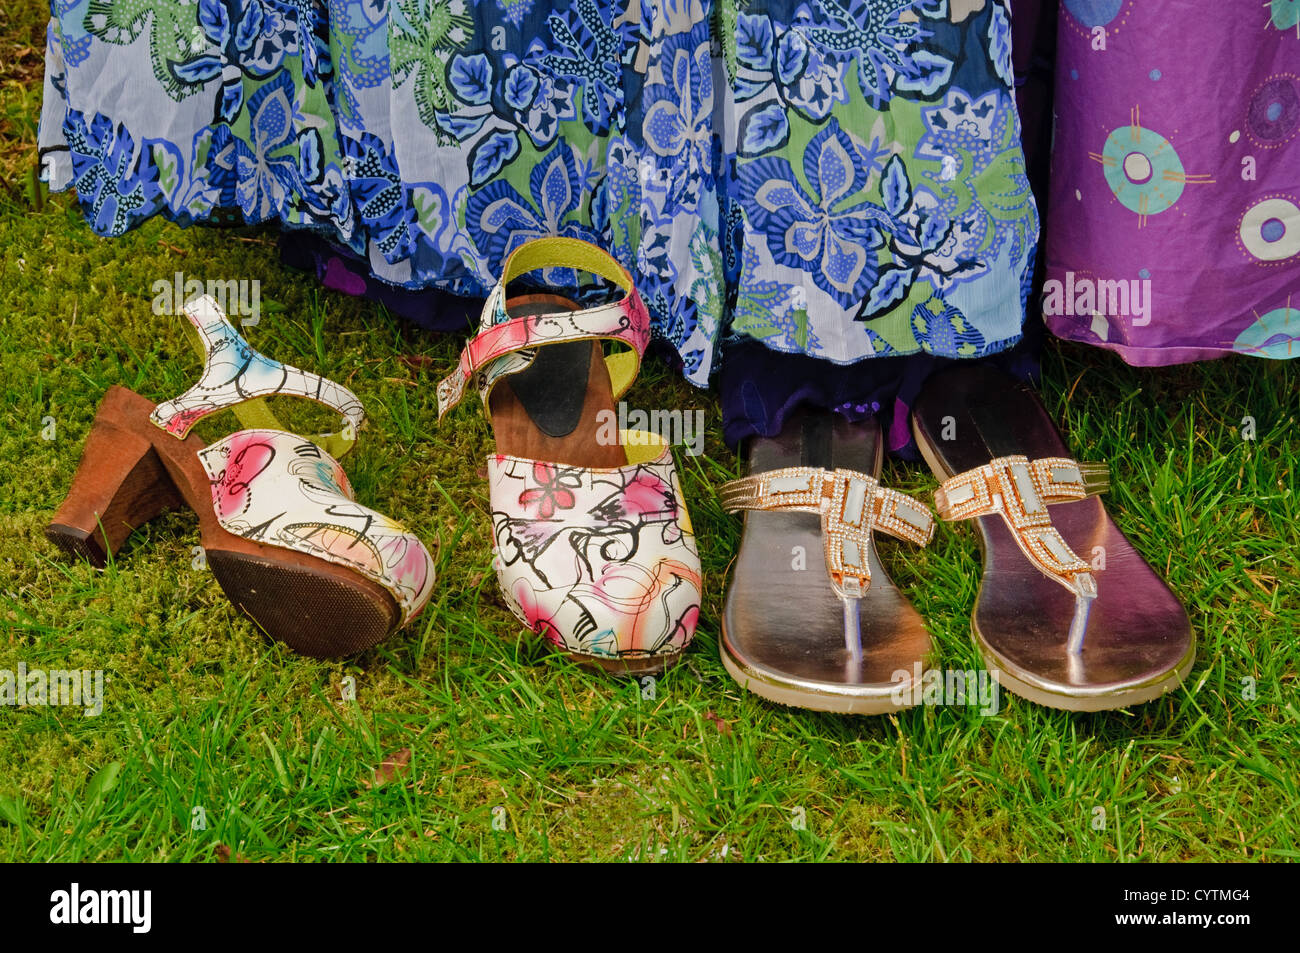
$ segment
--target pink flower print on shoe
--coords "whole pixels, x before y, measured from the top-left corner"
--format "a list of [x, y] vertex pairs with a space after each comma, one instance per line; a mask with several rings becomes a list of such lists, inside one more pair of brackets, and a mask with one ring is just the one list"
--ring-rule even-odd
[[[440, 414], [450, 411], [470, 384], [476, 386], [493, 422], [498, 451], [487, 460], [495, 568], [505, 602], [529, 629], [580, 662], [624, 674], [656, 673], [679, 658], [694, 636], [701, 600], [701, 565], [669, 446], [650, 434], [626, 434], [618, 446], [603, 438], [602, 420], [635, 379], [648, 339], [648, 314], [624, 268], [597, 247], [575, 239], [547, 238], [523, 244], [506, 261], [501, 279], [486, 304], [479, 333], [466, 347], [454, 372], [439, 385]], [[552, 268], [574, 269], [600, 277], [623, 293], [611, 302], [584, 309], [552, 293], [506, 297], [506, 284], [527, 273]]]

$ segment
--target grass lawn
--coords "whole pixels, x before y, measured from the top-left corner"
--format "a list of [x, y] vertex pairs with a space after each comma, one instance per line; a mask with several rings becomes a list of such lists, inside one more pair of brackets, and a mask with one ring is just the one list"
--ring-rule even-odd
[[[27, 0], [0, 14], [0, 581], [0, 667], [104, 669], [108, 677], [104, 713], [92, 718], [73, 708], [0, 707], [0, 860], [828, 859], [841, 860], [1276, 860], [1300, 858], [1300, 698], [1297, 694], [1300, 556], [1300, 502], [1296, 490], [1298, 365], [1242, 358], [1168, 369], [1134, 370], [1106, 352], [1050, 341], [1044, 359], [1044, 397], [1081, 459], [1109, 460], [1116, 483], [1107, 503], [1123, 529], [1189, 608], [1200, 643], [1194, 672], [1179, 691], [1135, 710], [1086, 715], [1050, 711], [1005, 694], [995, 717], [953, 706], [856, 719], [783, 709], [740, 691], [718, 661], [718, 619], [739, 523], [719, 509], [714, 490], [738, 465], [721, 440], [718, 402], [652, 363], [628, 398], [634, 407], [704, 408], [710, 427], [703, 457], [678, 456], [707, 574], [701, 629], [687, 662], [658, 680], [652, 697], [636, 683], [593, 674], [540, 649], [500, 602], [492, 578], [484, 462], [491, 429], [471, 405], [436, 427], [435, 377], [451, 365], [463, 339], [418, 332], [374, 305], [335, 294], [278, 265], [272, 232], [179, 229], [157, 219], [117, 241], [95, 238], [68, 195], [44, 196], [32, 185], [45, 11]], [[63, 562], [41, 533], [71, 480], [100, 395], [116, 383], [161, 401], [186, 388], [198, 369], [177, 320], [151, 314], [151, 283], [179, 271], [198, 277], [260, 279], [264, 314], [249, 339], [266, 353], [345, 382], [365, 401], [369, 422], [346, 465], [362, 501], [408, 523], [436, 555], [440, 583], [423, 617], [375, 650], [343, 663], [305, 660], [268, 641], [228, 604], [209, 573], [195, 566], [196, 518], [170, 514], [141, 529], [106, 571]], [[978, 582], [979, 553], [972, 528], [942, 525], [929, 549], [882, 542], [883, 557], [929, 623], [946, 668], [977, 668], [968, 622]], [[923, 466], [888, 462], [884, 479], [901, 490], [926, 494], [937, 485]], [[212, 440], [229, 430], [228, 414], [200, 428]], [[427, 355], [432, 371], [415, 370], [403, 355]]]

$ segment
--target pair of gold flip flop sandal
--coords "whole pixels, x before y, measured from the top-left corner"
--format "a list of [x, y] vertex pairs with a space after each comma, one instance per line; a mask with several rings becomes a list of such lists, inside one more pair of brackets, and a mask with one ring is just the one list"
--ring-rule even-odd
[[[914, 407], [911, 424], [922, 455], [940, 483], [933, 507], [943, 521], [976, 521], [985, 562], [970, 629], [987, 668], [1003, 689], [1047, 707], [1079, 711], [1114, 710], [1154, 699], [1180, 685], [1195, 661], [1194, 635], [1184, 607], [1113, 522], [1097, 495], [1110, 484], [1105, 464], [1077, 463], [1033, 390], [984, 365], [952, 367], [932, 377]], [[722, 623], [722, 659], [741, 686], [781, 704], [835, 712], [879, 715], [919, 701], [921, 682], [935, 661], [932, 640], [919, 613], [889, 578], [875, 548], [876, 531], [923, 546], [934, 536], [934, 520], [928, 505], [878, 484], [884, 442], [875, 420], [855, 424], [829, 414], [804, 412], [788, 421], [779, 437], [753, 439], [747, 447], [748, 473], [719, 491], [725, 509], [745, 512], [742, 542], [733, 567]]]

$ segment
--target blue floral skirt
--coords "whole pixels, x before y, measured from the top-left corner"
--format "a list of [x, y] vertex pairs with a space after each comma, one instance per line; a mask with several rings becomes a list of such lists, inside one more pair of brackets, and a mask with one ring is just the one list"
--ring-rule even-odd
[[[95, 232], [117, 236], [155, 213], [181, 223], [238, 220], [314, 229], [365, 257], [375, 276], [394, 285], [484, 296], [509, 251], [531, 238], [561, 233], [606, 247], [633, 272], [653, 317], [655, 336], [678, 350], [690, 381], [707, 384], [722, 340], [738, 338], [839, 363], [920, 352], [967, 358], [1003, 349], [1018, 339], [1039, 225], [1024, 169], [1012, 88], [1009, 16], [1005, 0], [630, 0], [626, 5], [574, 0], [99, 0], [53, 0], [40, 140], [44, 176], [53, 189], [74, 188]], [[542, 277], [560, 289], [573, 290], [578, 276], [560, 269]]]

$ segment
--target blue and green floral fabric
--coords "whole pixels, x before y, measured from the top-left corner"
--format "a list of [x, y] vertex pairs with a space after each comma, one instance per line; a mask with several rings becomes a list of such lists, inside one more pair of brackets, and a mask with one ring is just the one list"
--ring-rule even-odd
[[[1018, 338], [1038, 219], [1025, 177], [1011, 88], [1010, 25], [1005, 0], [633, 0], [625, 4], [559, 0], [52, 0], [41, 145], [45, 176], [54, 189], [74, 188], [95, 232], [115, 236], [157, 213], [182, 223], [239, 220], [317, 229], [366, 257], [376, 276], [395, 285], [485, 295], [509, 252], [528, 239], [559, 233], [605, 246], [635, 275], [658, 337], [676, 347], [692, 382], [706, 384], [724, 336], [748, 336], [773, 348], [841, 362], [924, 350], [953, 358], [995, 352]], [[558, 269], [544, 279], [567, 290], [578, 278]]]

